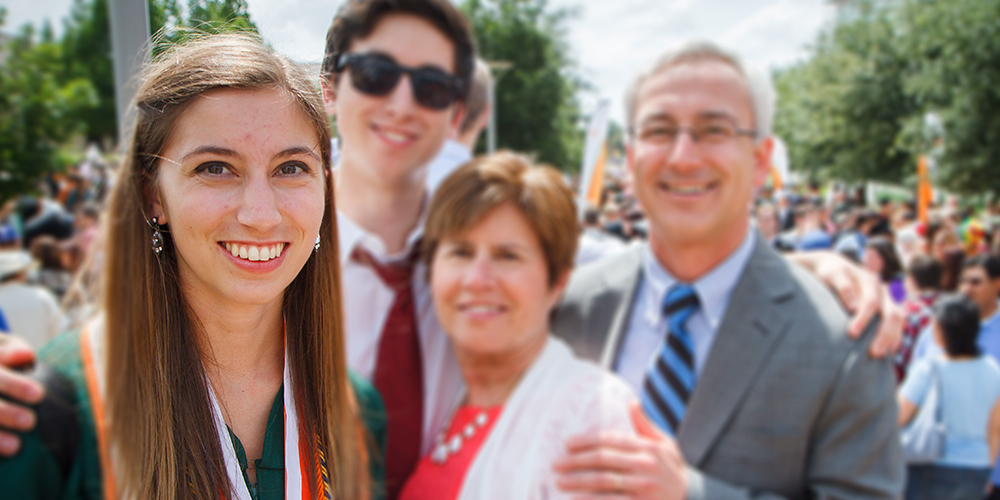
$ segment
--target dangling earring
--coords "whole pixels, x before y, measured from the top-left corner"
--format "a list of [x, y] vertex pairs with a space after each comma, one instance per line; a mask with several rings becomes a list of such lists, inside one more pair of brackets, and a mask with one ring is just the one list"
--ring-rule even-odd
[[321, 242], [321, 238], [319, 234], [318, 233], [314, 246], [314, 251], [316, 251], [320, 248]]
[[157, 256], [163, 251], [163, 239], [162, 235], [160, 231], [160, 226], [156, 217], [154, 217], [151, 219], [153, 231], [151, 241], [153, 253]]

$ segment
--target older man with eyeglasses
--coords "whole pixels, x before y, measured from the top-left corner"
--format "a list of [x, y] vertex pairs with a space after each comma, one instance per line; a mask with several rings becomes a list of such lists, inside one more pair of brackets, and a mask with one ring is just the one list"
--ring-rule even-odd
[[576, 272], [553, 323], [554, 332], [623, 377], [634, 389], [639, 402], [632, 412], [639, 437], [610, 433], [582, 436], [567, 443], [568, 457], [556, 464], [561, 487], [576, 498], [709, 499], [785, 498], [896, 499], [902, 491], [903, 469], [896, 420], [893, 371], [889, 362], [864, 355], [875, 325], [870, 325], [861, 343], [850, 340], [848, 317], [826, 287], [775, 253], [749, 224], [754, 190], [762, 184], [770, 167], [773, 91], [768, 77], [744, 64], [739, 57], [708, 43], [695, 43], [665, 54], [651, 70], [638, 76], [626, 102], [630, 133], [626, 156], [638, 197], [650, 220], [648, 244]]

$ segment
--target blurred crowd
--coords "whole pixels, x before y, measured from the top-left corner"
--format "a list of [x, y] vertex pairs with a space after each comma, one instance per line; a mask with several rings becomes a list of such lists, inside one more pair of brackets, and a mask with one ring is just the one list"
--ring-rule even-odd
[[60, 332], [79, 326], [91, 311], [100, 264], [98, 246], [101, 209], [110, 185], [110, 171], [102, 161], [91, 159], [67, 168], [66, 172], [50, 173], [39, 188], [40, 195], [24, 195], [7, 201], [0, 209], [0, 331], [17, 333], [39, 348]]

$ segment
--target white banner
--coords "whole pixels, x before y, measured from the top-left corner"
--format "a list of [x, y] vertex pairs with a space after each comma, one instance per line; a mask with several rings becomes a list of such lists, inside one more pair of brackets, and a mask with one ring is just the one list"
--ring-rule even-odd
[[[602, 98], [590, 119], [587, 129], [580, 179], [578, 190], [578, 211], [581, 216], [587, 202], [587, 197], [593, 182], [596, 168], [606, 139], [609, 121], [610, 101]], [[600, 182], [600, 178], [595, 180]]]

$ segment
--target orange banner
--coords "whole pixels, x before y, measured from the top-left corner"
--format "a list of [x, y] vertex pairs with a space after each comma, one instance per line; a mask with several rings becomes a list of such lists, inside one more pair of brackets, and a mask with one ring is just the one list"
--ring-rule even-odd
[[928, 167], [928, 161], [926, 155], [921, 155], [918, 161], [918, 166], [917, 170], [918, 178], [917, 196], [918, 214], [919, 219], [922, 224], [926, 224], [928, 219], [928, 212], [932, 197], [932, 189], [929, 176]]
[[603, 185], [603, 172], [607, 155], [607, 143], [605, 142], [601, 149], [597, 160], [594, 167], [593, 173], [590, 179], [586, 197], [587, 201], [594, 207], [600, 207], [601, 197]]

